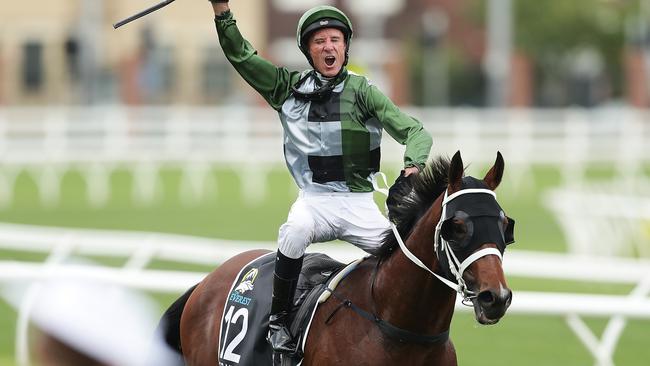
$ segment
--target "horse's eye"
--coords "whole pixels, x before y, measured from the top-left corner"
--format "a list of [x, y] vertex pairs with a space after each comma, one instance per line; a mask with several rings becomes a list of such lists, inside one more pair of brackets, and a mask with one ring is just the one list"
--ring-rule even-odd
[[464, 219], [460, 218], [454, 218], [453, 220], [452, 231], [452, 235], [453, 239], [457, 240], [461, 240], [466, 236], [467, 232], [467, 226]]
[[469, 217], [465, 212], [459, 211], [455, 213], [454, 217], [448, 220], [443, 224], [442, 233], [443, 238], [453, 246], [458, 247], [463, 245], [471, 235], [472, 227], [471, 219]]

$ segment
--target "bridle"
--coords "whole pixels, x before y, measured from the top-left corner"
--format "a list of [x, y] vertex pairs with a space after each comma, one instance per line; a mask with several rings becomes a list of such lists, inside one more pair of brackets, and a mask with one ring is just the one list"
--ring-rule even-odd
[[[458, 191], [450, 195], [445, 191], [440, 219], [436, 226], [434, 241], [434, 252], [440, 261], [438, 246], [444, 253], [450, 265], [450, 270], [456, 279], [456, 283], [437, 274], [429, 268], [407, 248], [402, 239], [395, 224], [391, 221], [391, 227], [397, 241], [406, 257], [418, 266], [432, 274], [443, 283], [463, 296], [462, 303], [470, 307], [471, 300], [477, 297], [476, 293], [469, 290], [462, 277], [463, 273], [473, 262], [487, 255], [496, 255], [502, 261], [502, 254], [499, 249], [490, 247], [481, 249], [471, 254], [464, 260], [460, 262], [450, 245], [442, 236], [442, 227], [446, 217], [447, 204], [461, 195], [470, 194], [490, 194], [496, 200], [496, 194], [489, 189], [477, 188], [471, 188]], [[351, 301], [340, 297], [333, 291], [326, 289], [341, 303], [334, 309], [325, 322], [327, 324], [342, 307], [350, 308], [361, 316], [375, 323], [383, 333], [403, 343], [414, 343], [427, 345], [432, 344], [440, 344], [446, 342], [449, 337], [449, 330], [433, 335], [420, 334], [396, 326], [380, 318], [377, 314], [374, 301], [372, 303], [373, 311], [372, 313], [362, 309]], [[388, 190], [377, 186], [377, 176], [381, 177], [386, 183], [386, 176], [382, 173], [375, 173], [372, 178], [372, 183], [375, 190], [388, 196]], [[381, 257], [376, 264], [372, 276], [370, 288], [370, 298], [374, 299], [374, 285], [378, 269], [381, 263]]]
[[440, 259], [439, 252], [445, 253], [446, 258], [448, 261], [450, 271], [455, 278], [455, 282], [437, 274], [428, 267], [406, 247], [399, 233], [395, 224], [391, 222], [391, 227], [397, 241], [405, 256], [415, 264], [421, 268], [427, 271], [443, 283], [458, 293], [463, 297], [462, 302], [464, 305], [471, 306], [471, 300], [476, 298], [477, 294], [473, 291], [469, 290], [463, 278], [463, 273], [472, 263], [485, 256], [492, 255], [497, 256], [502, 262], [502, 254], [499, 249], [491, 247], [481, 249], [473, 253], [461, 262], [457, 257], [450, 245], [448, 241], [443, 238], [441, 233], [442, 225], [445, 220], [446, 214], [447, 204], [459, 196], [467, 194], [491, 194], [496, 201], [496, 193], [491, 190], [482, 188], [472, 188], [460, 190], [448, 196], [447, 189], [443, 199], [441, 216], [436, 226], [434, 237], [434, 252], [439, 261]]

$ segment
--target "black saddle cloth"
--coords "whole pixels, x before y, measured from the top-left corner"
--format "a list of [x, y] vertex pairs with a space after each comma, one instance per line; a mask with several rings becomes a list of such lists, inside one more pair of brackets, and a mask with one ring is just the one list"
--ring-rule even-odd
[[[219, 347], [219, 366], [272, 365], [272, 351], [266, 340], [271, 302], [272, 282], [275, 258], [274, 253], [270, 253], [254, 260], [244, 267], [233, 284], [222, 316]], [[290, 316], [292, 334], [301, 342], [306, 336], [305, 331], [308, 327], [318, 298], [332, 276], [346, 266], [322, 253], [310, 253], [305, 256], [294, 299], [294, 306]], [[302, 360], [299, 354], [293, 361], [296, 366]]]

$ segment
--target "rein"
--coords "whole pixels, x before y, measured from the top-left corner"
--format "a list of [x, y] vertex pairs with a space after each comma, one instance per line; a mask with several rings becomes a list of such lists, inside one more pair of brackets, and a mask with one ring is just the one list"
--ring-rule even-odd
[[374, 323], [383, 333], [389, 337], [397, 340], [401, 343], [414, 343], [424, 345], [430, 345], [444, 343], [449, 339], [449, 329], [443, 332], [435, 335], [429, 335], [416, 333], [396, 326], [380, 318], [376, 314], [374, 299], [374, 285], [377, 272], [382, 259], [378, 259], [372, 275], [371, 288], [371, 297], [373, 313], [364, 310], [356, 305], [350, 299], [344, 299], [339, 296], [332, 290], [327, 288], [325, 289], [341, 302], [333, 311], [325, 322], [327, 325], [337, 312], [343, 307], [351, 309], [364, 318]]

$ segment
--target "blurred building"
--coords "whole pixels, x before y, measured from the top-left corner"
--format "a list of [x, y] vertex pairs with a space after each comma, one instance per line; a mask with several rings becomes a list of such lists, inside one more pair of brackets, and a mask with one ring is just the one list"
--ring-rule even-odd
[[[218, 104], [244, 101], [256, 98], [242, 83], [223, 56], [217, 43], [209, 3], [180, 1], [117, 30], [112, 29], [113, 23], [155, 3], [120, 0], [52, 0], [36, 9], [25, 3], [10, 3], [0, 16], [0, 103], [13, 105], [122, 103], [133, 104]], [[294, 69], [309, 67], [295, 44], [295, 26], [302, 11], [319, 4], [336, 5], [345, 10], [353, 20], [355, 28], [350, 67], [356, 71], [367, 75], [399, 104], [410, 103], [415, 98], [412, 91], [409, 55], [421, 45], [409, 43], [405, 37], [419, 33], [422, 20], [421, 10], [434, 1], [386, 0], [379, 5], [371, 1], [340, 1], [248, 0], [231, 4], [244, 34], [264, 56], [276, 63]], [[434, 74], [443, 81], [428, 84], [444, 90], [444, 69]], [[431, 35], [426, 41], [436, 46], [441, 44], [442, 34]], [[444, 94], [439, 104], [446, 104]]]
[[[123, 103], [130, 104], [210, 104], [235, 103], [257, 98], [242, 83], [225, 59], [218, 45], [209, 2], [178, 1], [161, 10], [114, 31], [112, 24], [157, 2], [153, 1], [101, 0], [52, 0], [36, 9], [25, 3], [11, 3], [0, 15], [0, 103], [14, 105]], [[295, 44], [295, 25], [303, 11], [315, 5], [328, 3], [339, 6], [350, 14], [356, 27], [351, 67], [359, 72], [367, 74], [400, 104], [409, 100], [408, 71], [404, 55], [406, 50], [398, 41], [399, 31], [385, 26], [388, 20], [394, 19], [410, 4], [403, 0], [386, 1], [387, 6], [376, 6], [371, 19], [365, 21], [354, 1], [248, 0], [231, 4], [243, 33], [261, 54], [278, 64], [294, 69], [303, 69], [309, 66]], [[363, 8], [372, 2], [364, 1]]]
[[[615, 99], [640, 107], [650, 105], [650, 35], [644, 22], [626, 33], [627, 38], [613, 56], [589, 45], [566, 51], [564, 55], [545, 54], [542, 45], [534, 55], [521, 48], [514, 36], [528, 25], [513, 21], [517, 8], [529, 3], [522, 0], [384, 0], [380, 2], [367, 0], [247, 0], [230, 2], [242, 32], [263, 55], [275, 63], [294, 69], [303, 69], [309, 66], [295, 44], [295, 27], [301, 12], [315, 5], [328, 4], [340, 7], [352, 18], [356, 33], [351, 47], [350, 68], [367, 76], [397, 103], [428, 106], [491, 106], [490, 95], [501, 91], [503, 106], [593, 106]], [[241, 80], [227, 63], [217, 43], [210, 5], [207, 1], [178, 1], [161, 10], [114, 31], [112, 24], [160, 1], [98, 0], [51, 0], [44, 4], [7, 3], [0, 14], [0, 105], [66, 104], [172, 104], [205, 105], [262, 102]], [[601, 8], [600, 13], [607, 14], [623, 0], [608, 1], [584, 0]], [[493, 33], [501, 30], [501, 54], [495, 54]], [[487, 8], [500, 6], [511, 11], [491, 13]], [[612, 74], [611, 60], [617, 60], [620, 69]], [[567, 62], [550, 62], [566, 56]], [[501, 14], [497, 19], [490, 19], [491, 14]]]
[[[214, 28], [212, 11], [209, 2], [189, 1], [178, 1], [162, 10], [116, 30], [112, 28], [113, 23], [156, 3], [152, 1], [110, 0], [52, 0], [44, 4], [8, 3], [0, 14], [0, 103], [21, 105], [83, 103], [124, 103], [133, 104], [184, 103], [197, 104], [232, 98], [233, 80], [230, 69], [219, 48]], [[240, 26], [253, 43], [264, 45], [266, 1], [248, 0], [239, 4], [233, 4], [233, 9], [246, 6], [246, 11], [239, 11]]]

